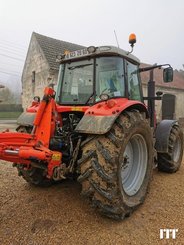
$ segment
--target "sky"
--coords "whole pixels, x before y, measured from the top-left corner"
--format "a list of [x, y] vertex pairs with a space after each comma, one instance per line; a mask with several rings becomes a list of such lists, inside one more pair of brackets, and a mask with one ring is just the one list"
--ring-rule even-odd
[[86, 46], [113, 45], [117, 46], [114, 29], [117, 35], [119, 46], [123, 49], [130, 50], [128, 39], [130, 33], [135, 33], [137, 37], [137, 42], [134, 48], [133, 54], [139, 58], [143, 63], [152, 64], [156, 64], [170, 63], [174, 69], [183, 69], [184, 59], [184, 0], [130, 0], [67, 0], [54, 0], [50, 1], [44, 0], [0, 0], [0, 83], [5, 82], [11, 83], [11, 80], [20, 80], [21, 75], [32, 32], [34, 31], [41, 34], [54, 38]]

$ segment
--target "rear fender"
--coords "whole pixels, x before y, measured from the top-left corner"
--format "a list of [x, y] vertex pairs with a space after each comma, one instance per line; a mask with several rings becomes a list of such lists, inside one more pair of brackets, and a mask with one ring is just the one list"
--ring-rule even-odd
[[33, 101], [31, 106], [26, 109], [26, 112], [24, 112], [19, 116], [17, 120], [17, 124], [20, 126], [33, 126], [33, 122], [37, 112], [40, 105], [40, 103], [39, 102], [35, 102]]
[[17, 122], [17, 124], [21, 126], [33, 126], [33, 123], [36, 113], [24, 112], [18, 117]]
[[160, 153], [167, 153], [168, 151], [168, 146], [170, 133], [173, 126], [174, 125], [178, 125], [178, 124], [177, 120], [163, 120], [157, 125], [156, 129], [155, 134], [156, 141], [155, 146], [156, 151]]
[[90, 107], [85, 113], [83, 117], [80, 121], [75, 130], [76, 131], [80, 133], [93, 134], [104, 134], [108, 132], [111, 128], [113, 124], [120, 114], [125, 110], [132, 110], [134, 109], [145, 112], [147, 117], [148, 117], [148, 113], [147, 109], [144, 104], [138, 101], [135, 101], [129, 100], [125, 98], [119, 98], [117, 99], [112, 99], [108, 101], [104, 101], [96, 104]]

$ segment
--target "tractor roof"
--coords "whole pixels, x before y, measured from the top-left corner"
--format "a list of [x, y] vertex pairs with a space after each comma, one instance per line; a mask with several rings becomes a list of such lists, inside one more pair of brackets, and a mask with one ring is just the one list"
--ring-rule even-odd
[[83, 58], [88, 57], [100, 56], [113, 55], [121, 56], [140, 64], [140, 60], [138, 58], [131, 54], [129, 52], [114, 46], [109, 46], [101, 46], [97, 47], [91, 46], [87, 48], [83, 48], [83, 49], [70, 52], [71, 51], [66, 51], [64, 55], [60, 57], [58, 57], [58, 61], [60, 60], [62, 63], [69, 60], [74, 60]]

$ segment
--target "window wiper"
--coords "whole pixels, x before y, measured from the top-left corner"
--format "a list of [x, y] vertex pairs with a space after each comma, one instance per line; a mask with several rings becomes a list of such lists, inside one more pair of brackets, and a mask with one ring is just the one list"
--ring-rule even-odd
[[94, 96], [94, 91], [88, 98], [85, 103], [85, 104], [89, 104], [88, 103], [93, 96]]
[[92, 63], [90, 64], [86, 64], [75, 66], [68, 67], [69, 70], [73, 70], [77, 68], [82, 68], [83, 67], [92, 65]]

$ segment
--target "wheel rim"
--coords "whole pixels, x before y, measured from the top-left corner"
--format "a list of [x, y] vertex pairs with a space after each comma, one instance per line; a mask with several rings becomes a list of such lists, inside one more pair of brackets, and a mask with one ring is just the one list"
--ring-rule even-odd
[[178, 162], [179, 158], [180, 158], [181, 148], [181, 141], [180, 137], [177, 137], [177, 139], [174, 146], [173, 151], [173, 160], [174, 162]]
[[121, 174], [122, 186], [124, 190], [127, 195], [132, 196], [136, 194], [139, 190], [144, 180], [146, 172], [148, 159], [148, 151], [146, 142], [142, 135], [138, 134], [135, 134], [129, 141], [126, 147], [124, 152], [123, 161], [121, 169]]

